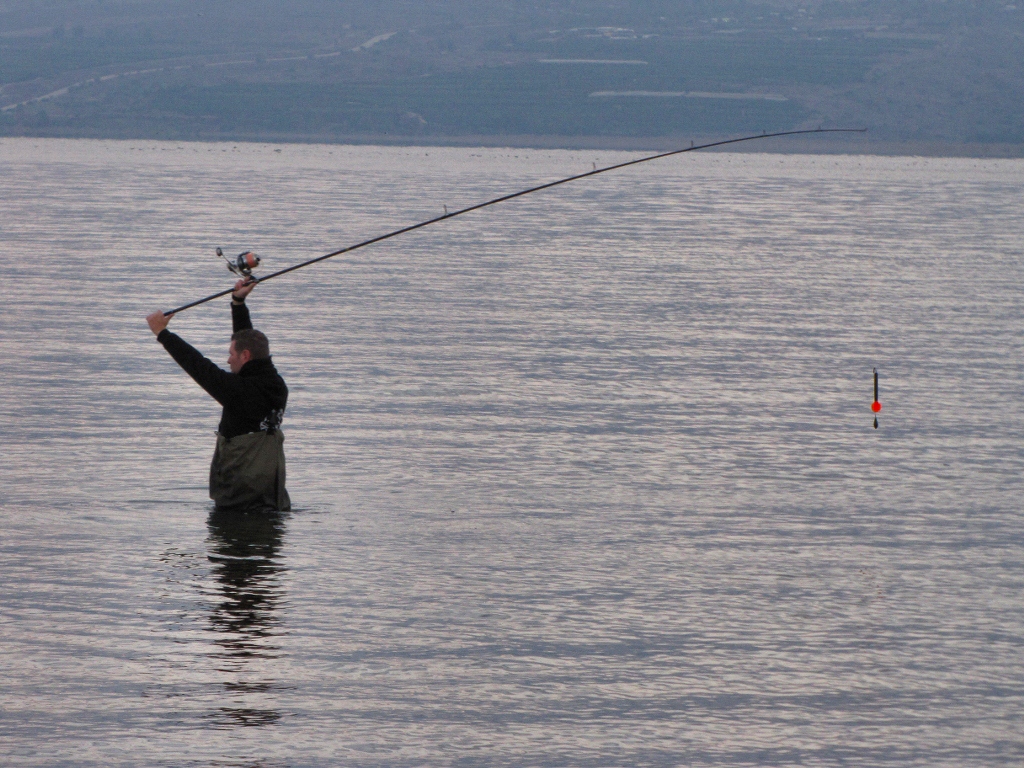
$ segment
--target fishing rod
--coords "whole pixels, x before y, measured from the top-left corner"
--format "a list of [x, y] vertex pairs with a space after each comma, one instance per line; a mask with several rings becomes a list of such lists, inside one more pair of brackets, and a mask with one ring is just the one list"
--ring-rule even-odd
[[[260, 278], [251, 275], [252, 260], [259, 264], [259, 258], [250, 252], [240, 254], [236, 265], [229, 261], [229, 266], [234, 272], [243, 274], [246, 280], [261, 283], [307, 266], [446, 220], [493, 205], [574, 181], [619, 169], [688, 152], [760, 139], [803, 134], [852, 132], [865, 133], [867, 128], [843, 128], [825, 129], [820, 128], [757, 134], [698, 145], [691, 142], [690, 147], [673, 150], [620, 163], [564, 178], [505, 195], [452, 212], [445, 211], [442, 215], [371, 238], [321, 256], [288, 267]], [[163, 314], [169, 316], [234, 292], [231, 288], [168, 311]]]

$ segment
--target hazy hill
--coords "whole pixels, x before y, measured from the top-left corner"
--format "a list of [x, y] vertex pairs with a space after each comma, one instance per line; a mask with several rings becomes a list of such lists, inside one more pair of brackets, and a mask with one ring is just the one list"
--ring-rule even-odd
[[456, 1], [450, 2], [238, 2], [173, 0], [79, 0], [40, 2], [0, 1], [0, 134], [123, 137], [435, 141], [514, 141], [557, 144], [592, 143], [653, 145], [679, 139], [822, 125], [867, 125], [874, 140], [1024, 146], [1024, 9], [1007, 2], [880, 2], [876, 0], [687, 2]]

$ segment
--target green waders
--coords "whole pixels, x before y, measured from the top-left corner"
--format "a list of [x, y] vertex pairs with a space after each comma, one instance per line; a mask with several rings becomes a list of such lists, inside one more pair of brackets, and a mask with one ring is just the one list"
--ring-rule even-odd
[[290, 499], [285, 486], [285, 459], [283, 447], [284, 434], [278, 429], [273, 432], [262, 431], [244, 434], [227, 439], [218, 434], [216, 446], [210, 470], [210, 496], [214, 501], [217, 508], [267, 508], [282, 511], [290, 509]]

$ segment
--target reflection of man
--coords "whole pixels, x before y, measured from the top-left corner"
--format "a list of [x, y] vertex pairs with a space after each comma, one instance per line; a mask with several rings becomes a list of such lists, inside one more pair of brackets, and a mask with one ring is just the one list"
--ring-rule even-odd
[[285, 528], [283, 516], [272, 511], [254, 514], [232, 510], [214, 509], [208, 519], [210, 549], [209, 554], [213, 575], [219, 583], [223, 599], [212, 604], [211, 622], [214, 630], [224, 635], [218, 641], [230, 655], [245, 657], [255, 656], [267, 650], [263, 641], [271, 636], [273, 627], [279, 623], [275, 611], [282, 598], [283, 588], [280, 577], [285, 570], [280, 553]]
[[147, 316], [148, 325], [171, 356], [200, 386], [224, 407], [210, 472], [210, 495], [218, 508], [265, 507], [281, 510], [290, 509], [290, 501], [285, 485], [284, 437], [279, 427], [286, 406], [288, 389], [272, 363], [266, 336], [253, 328], [245, 300], [257, 283], [239, 280], [235, 285], [231, 302], [233, 329], [228, 359], [230, 373], [223, 370], [167, 328], [170, 318], [159, 311]]
[[272, 660], [277, 657], [281, 621], [278, 610], [285, 598], [283, 576], [286, 571], [281, 551], [285, 531], [284, 516], [274, 511], [251, 512], [217, 508], [209, 514], [208, 559], [220, 594], [210, 600], [210, 621], [217, 669], [226, 674], [223, 697], [218, 697], [216, 709], [210, 716], [215, 727], [264, 726], [280, 721], [282, 712], [266, 706], [268, 699], [264, 694], [271, 693], [280, 687], [271, 677]]

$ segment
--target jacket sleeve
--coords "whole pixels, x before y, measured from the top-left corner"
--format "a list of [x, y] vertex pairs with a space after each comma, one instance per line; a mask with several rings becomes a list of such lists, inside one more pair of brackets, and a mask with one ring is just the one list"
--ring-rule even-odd
[[239, 376], [223, 370], [210, 360], [206, 358], [197, 350], [174, 333], [165, 329], [156, 337], [176, 362], [209, 394], [223, 406], [242, 395], [243, 385]]
[[236, 304], [232, 301], [231, 306], [233, 328], [233, 332], [237, 332], [241, 330], [252, 329], [253, 327], [248, 309], [244, 303], [240, 304]]

